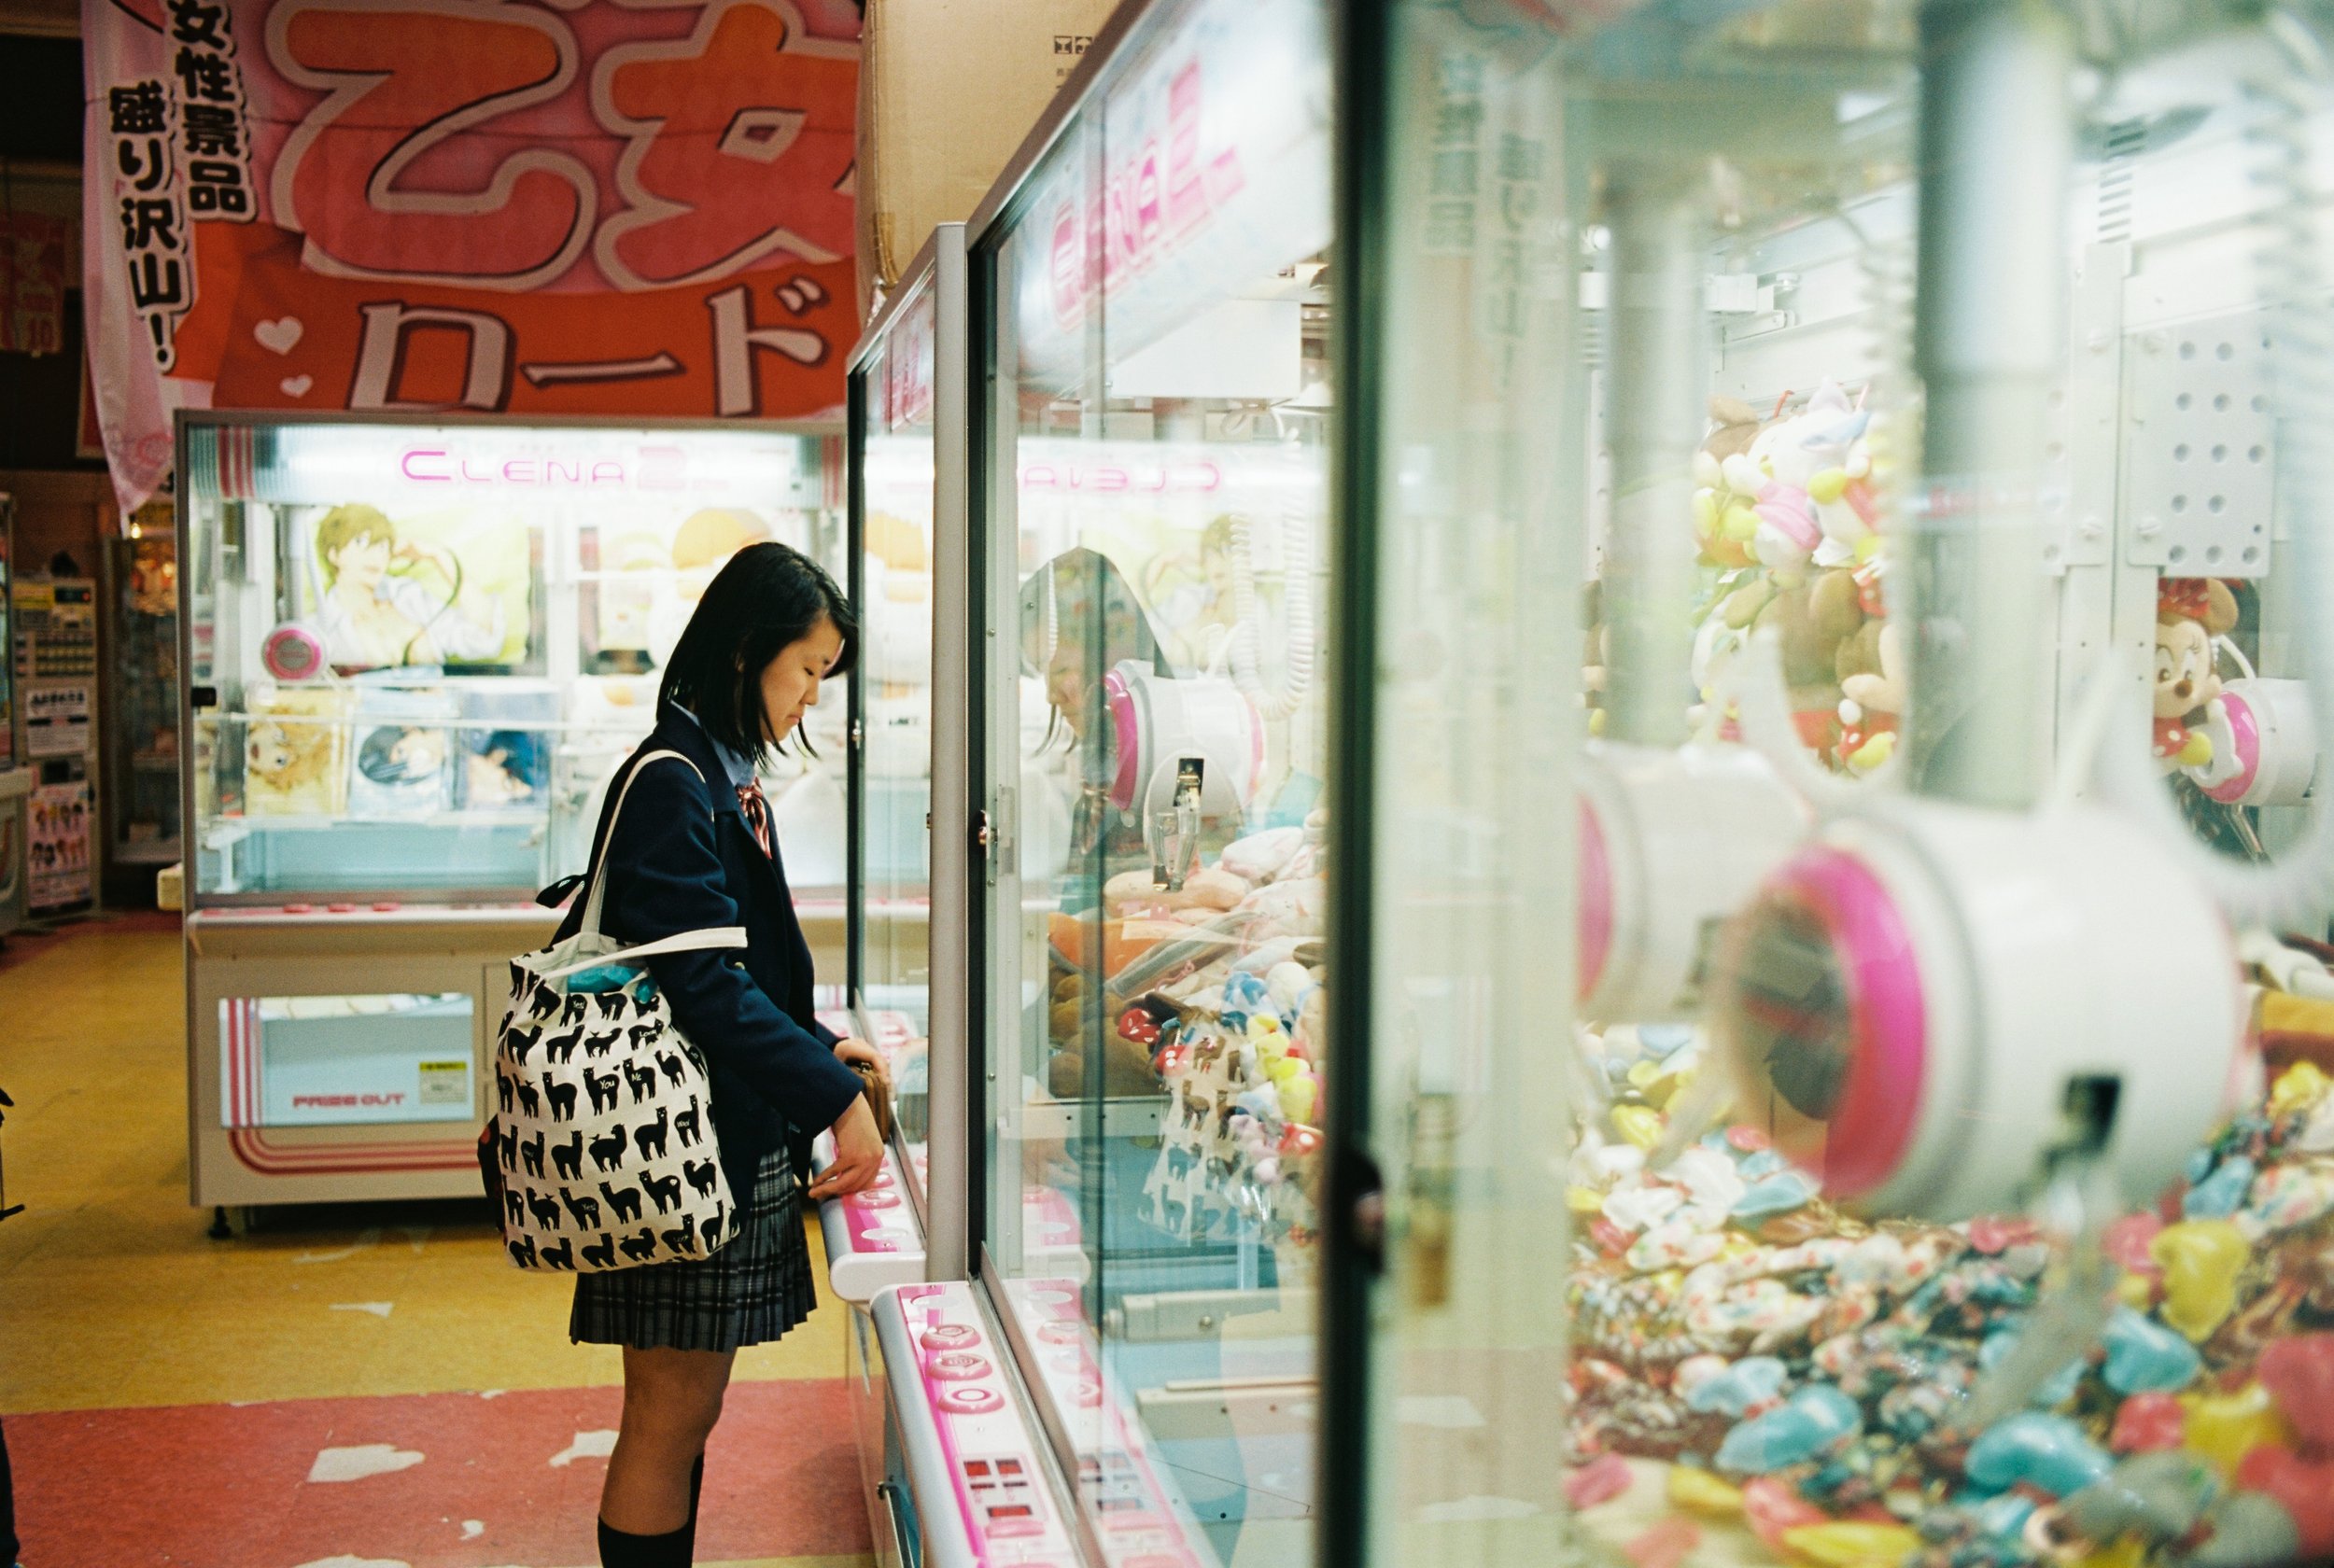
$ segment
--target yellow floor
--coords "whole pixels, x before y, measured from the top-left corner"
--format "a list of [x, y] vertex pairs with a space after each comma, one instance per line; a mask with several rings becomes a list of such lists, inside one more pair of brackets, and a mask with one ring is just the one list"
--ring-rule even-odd
[[[24, 957], [0, 973], [0, 1084], [17, 1101], [0, 1132], [7, 1201], [27, 1210], [0, 1224], [0, 1412], [593, 1385], [621, 1380], [617, 1351], [571, 1345], [565, 1336], [570, 1285], [510, 1267], [483, 1206], [373, 1206], [305, 1216], [299, 1229], [270, 1227], [224, 1242], [206, 1239], [210, 1215], [188, 1205], [181, 951], [175, 931], [99, 922], [49, 937], [11, 939]], [[742, 1351], [737, 1376], [748, 1379], [840, 1376], [845, 1312], [825, 1294], [816, 1227], [824, 1308], [780, 1343]]]

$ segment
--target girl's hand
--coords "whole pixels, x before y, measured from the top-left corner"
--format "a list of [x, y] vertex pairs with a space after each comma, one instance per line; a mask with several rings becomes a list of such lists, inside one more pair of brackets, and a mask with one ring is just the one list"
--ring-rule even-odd
[[835, 1054], [844, 1062], [856, 1068], [863, 1067], [872, 1073], [879, 1085], [888, 1094], [891, 1087], [888, 1062], [869, 1043], [854, 1038], [848, 1038], [838, 1042], [834, 1048]]
[[869, 1188], [881, 1169], [884, 1147], [871, 1111], [863, 1096], [853, 1098], [850, 1107], [834, 1125], [835, 1161], [807, 1190], [813, 1201], [841, 1197]]

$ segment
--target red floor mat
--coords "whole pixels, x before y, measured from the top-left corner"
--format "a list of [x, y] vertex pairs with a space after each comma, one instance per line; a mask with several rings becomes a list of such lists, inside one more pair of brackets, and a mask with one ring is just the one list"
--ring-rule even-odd
[[[484, 1394], [445, 1394], [35, 1414], [6, 1417], [26, 1564], [33, 1568], [568, 1568], [598, 1561], [593, 1527], [607, 1444], [619, 1420], [620, 1390], [589, 1389]], [[841, 1379], [795, 1379], [734, 1384], [710, 1449], [696, 1558], [705, 1562], [863, 1552], [869, 1543]]]

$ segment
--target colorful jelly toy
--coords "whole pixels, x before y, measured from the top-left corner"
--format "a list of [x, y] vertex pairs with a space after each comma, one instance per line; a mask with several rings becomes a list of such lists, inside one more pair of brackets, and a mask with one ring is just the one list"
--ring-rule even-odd
[[2213, 1461], [2224, 1474], [2233, 1474], [2246, 1454], [2258, 1447], [2293, 1448], [2295, 1435], [2263, 1385], [2256, 1380], [2233, 1392], [2186, 1396], [2186, 1417], [2184, 1440], [2188, 1449]]
[[2163, 1272], [2164, 1320], [2194, 1342], [2207, 1340], [2236, 1306], [2236, 1279], [2249, 1258], [2250, 1243], [2237, 1225], [2221, 1219], [2187, 1220], [2161, 1231], [2150, 1244], [2150, 1253]]
[[2282, 1413], [2305, 1443], [2316, 1448], [2334, 1449], [2334, 1334], [2319, 1333], [2283, 1338], [2271, 1343], [2259, 1357], [2257, 1374]]
[[2032, 1485], [2054, 1496], [2065, 1496], [2107, 1474], [2113, 1466], [2109, 1456], [2090, 1442], [2080, 1426], [2063, 1417], [2021, 1411], [1988, 1428], [1970, 1448], [1965, 1466], [1969, 1477], [1978, 1485], [1998, 1492], [2021, 1484]]
[[1856, 1402], [1832, 1385], [1821, 1384], [1803, 1388], [1779, 1407], [1737, 1424], [1725, 1437], [1715, 1459], [1722, 1469], [1761, 1476], [1811, 1460], [1862, 1427], [1862, 1411]]
[[1697, 1412], [1719, 1412], [1739, 1419], [1753, 1407], [1765, 1404], [1779, 1397], [1789, 1376], [1785, 1363], [1770, 1356], [1752, 1356], [1742, 1359], [1716, 1375], [1704, 1378], [1687, 1395], [1688, 1407]]
[[2126, 1306], [2114, 1312], [2102, 1336], [2106, 1351], [2103, 1375], [2110, 1387], [2121, 1394], [2171, 1392], [2186, 1387], [2201, 1369], [2201, 1358], [2187, 1339]]

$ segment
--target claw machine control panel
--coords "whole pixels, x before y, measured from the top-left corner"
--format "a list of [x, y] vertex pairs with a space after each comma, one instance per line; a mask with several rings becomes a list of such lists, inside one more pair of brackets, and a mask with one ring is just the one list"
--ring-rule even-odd
[[509, 958], [542, 945], [559, 918], [536, 891], [586, 866], [607, 777], [654, 723], [661, 667], [708, 582], [738, 548], [769, 539], [828, 556], [840, 528], [818, 432], [673, 426], [565, 427], [457, 421], [275, 423], [189, 413], [179, 423], [178, 667], [181, 673], [192, 1201], [211, 1206], [458, 1195], [478, 1190], [473, 1149]]

